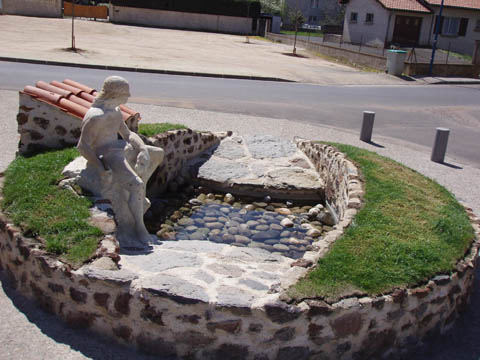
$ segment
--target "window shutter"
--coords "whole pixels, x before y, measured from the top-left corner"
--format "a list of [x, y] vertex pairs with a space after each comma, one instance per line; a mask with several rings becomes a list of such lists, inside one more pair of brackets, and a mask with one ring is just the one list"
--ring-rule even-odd
[[458, 35], [461, 36], [465, 36], [466, 34], [468, 23], [469, 18], [462, 18], [460, 24], [459, 31]]
[[[439, 28], [439, 32], [441, 35], [442, 31], [444, 19], [444, 16], [443, 15], [440, 19]], [[435, 18], [434, 31], [435, 34], [437, 32], [438, 16], [438, 14]]]

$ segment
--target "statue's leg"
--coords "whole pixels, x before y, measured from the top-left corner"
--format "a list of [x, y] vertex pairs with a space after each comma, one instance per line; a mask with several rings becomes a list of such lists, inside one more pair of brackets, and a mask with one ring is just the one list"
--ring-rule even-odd
[[118, 202], [121, 207], [121, 213], [128, 217], [127, 222], [134, 223], [135, 234], [135, 238], [128, 243], [137, 242], [140, 244], [146, 245], [156, 238], [148, 233], [143, 220], [144, 209], [145, 187], [143, 181], [136, 174], [125, 157], [123, 151], [119, 151], [105, 155], [105, 159], [112, 170], [113, 174], [113, 182], [118, 186], [127, 194], [126, 199], [126, 203], [122, 204]]
[[157, 168], [163, 161], [165, 153], [163, 149], [158, 147], [153, 146], [149, 146], [147, 145], [148, 152], [150, 156], [150, 162], [146, 171], [142, 177], [142, 179], [145, 183], [146, 184], [153, 173]]

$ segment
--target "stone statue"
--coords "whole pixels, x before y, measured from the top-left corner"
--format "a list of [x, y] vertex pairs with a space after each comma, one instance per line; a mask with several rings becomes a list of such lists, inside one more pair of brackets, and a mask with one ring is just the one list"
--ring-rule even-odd
[[[102, 89], [83, 119], [81, 135], [77, 147], [79, 151], [87, 160], [87, 166], [81, 177], [80, 185], [88, 183], [87, 189], [109, 200], [112, 204], [117, 224], [117, 238], [122, 248], [144, 248], [157, 240], [156, 236], [148, 233], [142, 217], [151, 204], [146, 197], [146, 184], [149, 178], [164, 159], [164, 151], [160, 148], [145, 145], [139, 136], [127, 128], [118, 106], [127, 102], [130, 95], [128, 82], [124, 78], [117, 76], [111, 76], [104, 81]], [[92, 184], [96, 185], [97, 189], [92, 189]]]

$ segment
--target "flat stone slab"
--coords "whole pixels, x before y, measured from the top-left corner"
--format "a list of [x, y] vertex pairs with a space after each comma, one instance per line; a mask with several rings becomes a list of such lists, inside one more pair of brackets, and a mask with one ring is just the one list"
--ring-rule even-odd
[[215, 190], [230, 192], [241, 195], [254, 195], [260, 197], [268, 195], [278, 199], [289, 199], [318, 201], [323, 199], [325, 184], [305, 154], [295, 146], [293, 142], [268, 135], [255, 135], [251, 136], [234, 136], [223, 139], [218, 147], [199, 163], [197, 159], [189, 165], [198, 168], [197, 182], [202, 185], [207, 186]]
[[119, 263], [122, 272], [135, 274], [132, 284], [136, 289], [142, 289], [158, 296], [167, 297], [180, 304], [198, 303], [202, 302], [228, 306], [252, 307], [261, 306], [267, 301], [277, 297], [280, 287], [284, 284], [289, 275], [293, 276], [292, 281], [297, 279], [299, 275], [291, 266], [294, 260], [256, 248], [243, 248], [197, 240], [180, 240], [154, 245], [149, 252], [134, 254], [121, 254], [121, 259]]

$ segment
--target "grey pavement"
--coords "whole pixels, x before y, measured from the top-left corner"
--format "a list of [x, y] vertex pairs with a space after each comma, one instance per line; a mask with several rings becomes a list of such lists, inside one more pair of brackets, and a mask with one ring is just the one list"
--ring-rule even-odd
[[291, 56], [292, 46], [270, 42], [253, 37], [248, 44], [245, 36], [174, 30], [121, 25], [83, 20], [75, 20], [75, 40], [78, 51], [74, 52], [67, 50], [71, 45], [71, 19], [51, 19], [4, 15], [0, 19], [0, 58], [59, 63], [75, 64], [79, 66], [110, 67], [118, 67], [143, 71], [153, 71], [195, 74], [201, 74], [207, 76], [233, 76], [245, 78], [265, 78], [323, 84], [390, 85], [404, 84], [406, 80], [383, 73], [366, 73], [354, 68], [328, 61], [302, 51], [299, 57]]
[[[283, 54], [291, 47], [257, 40], [245, 45], [243, 37], [228, 35], [197, 33], [184, 34], [181, 42], [178, 38], [169, 41], [177, 31], [123, 26], [78, 21], [77, 45], [86, 52], [72, 53], [62, 50], [69, 46], [69, 22], [63, 19], [46, 19], [0, 16], [0, 56], [96, 64], [112, 64], [211, 73], [235, 74], [251, 76], [283, 77], [291, 80], [318, 83], [373, 84], [403, 84], [403, 80], [383, 74], [370, 74], [315, 58], [292, 58]], [[297, 136], [312, 139], [346, 143], [371, 150], [394, 159], [437, 181], [454, 193], [456, 197], [480, 214], [480, 170], [463, 164], [458, 164], [447, 156], [445, 165], [430, 162], [430, 149], [390, 138], [374, 136], [374, 144], [362, 143], [355, 132], [279, 119], [138, 104], [128, 104], [141, 113], [145, 122], [165, 121], [184, 124], [194, 129], [216, 131], [231, 130], [242, 135], [268, 134], [288, 139]], [[150, 359], [100, 337], [67, 328], [52, 316], [43, 312], [14, 292], [4, 276], [0, 273], [0, 359]], [[479, 354], [476, 338], [480, 332], [480, 315], [476, 306], [471, 306], [466, 314], [447, 337], [435, 341], [428, 347], [411, 356], [410, 359], [477, 359]], [[18, 107], [18, 93], [13, 91], [0, 91], [0, 121], [3, 125], [0, 135], [0, 171], [4, 170], [15, 155], [18, 139], [15, 119]], [[477, 289], [474, 295], [474, 303], [480, 302], [480, 294]]]

